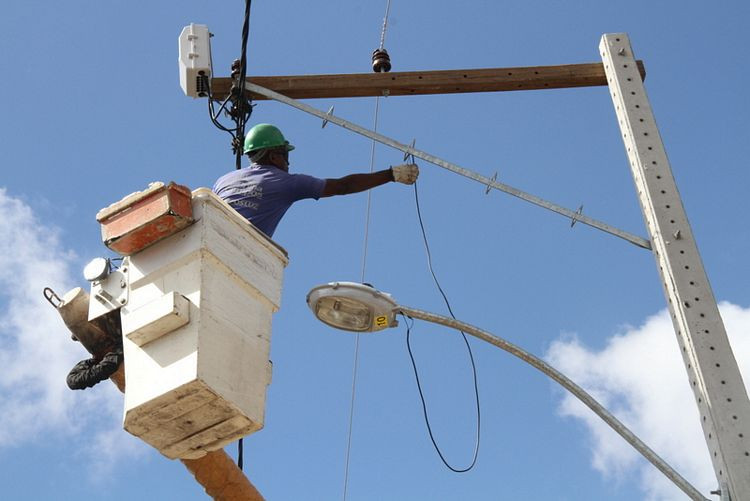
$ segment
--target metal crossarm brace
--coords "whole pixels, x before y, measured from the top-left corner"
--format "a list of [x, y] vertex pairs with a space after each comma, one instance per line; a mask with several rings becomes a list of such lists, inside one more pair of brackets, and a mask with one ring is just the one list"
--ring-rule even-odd
[[401, 143], [390, 138], [333, 115], [331, 110], [327, 113], [306, 104], [247, 81], [244, 88], [249, 91], [283, 103], [351, 131], [425, 161], [514, 196], [582, 223], [619, 237], [645, 249], [652, 249], [649, 241], [577, 212], [553, 203], [490, 178], [486, 177], [408, 145]]
[[737, 501], [750, 501], [750, 402], [711, 288], [698, 251], [634, 57], [627, 34], [607, 34], [602, 37], [600, 48], [610, 91], [645, 220], [651, 237], [651, 242], [683, 358], [699, 409], [701, 422], [719, 485], [730, 492], [722, 492], [722, 497]]

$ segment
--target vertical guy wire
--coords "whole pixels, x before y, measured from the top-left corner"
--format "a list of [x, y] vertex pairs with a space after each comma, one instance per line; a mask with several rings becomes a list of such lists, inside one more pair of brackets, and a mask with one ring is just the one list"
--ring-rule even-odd
[[[367, 258], [369, 230], [371, 203], [371, 190], [368, 190], [367, 195], [367, 201], [365, 227], [361, 273], [360, 281], [364, 282], [365, 278], [366, 262]], [[379, 111], [379, 96], [376, 95], [374, 117], [374, 131], [377, 132]], [[370, 173], [374, 172], [375, 151], [376, 143], [373, 139], [371, 143], [370, 168]]]
[[[353, 422], [358, 364], [360, 335], [358, 332], [355, 336], [354, 357], [348, 431], [345, 464], [345, 473], [343, 493], [343, 501], [347, 500], [351, 445], [352, 439]], [[364, 284], [365, 276], [368, 246], [369, 229], [371, 206], [371, 190], [368, 190], [365, 223], [365, 229], [363, 241], [363, 248], [360, 281]], [[383, 50], [390, 8], [391, 0], [387, 0], [385, 13], [381, 30], [380, 44], [379, 48]], [[379, 96], [377, 96], [375, 101], [374, 122], [373, 130], [377, 133], [379, 110]], [[371, 144], [370, 167], [370, 173], [374, 172], [375, 152], [376, 142], [373, 140]]]
[[[356, 392], [356, 387], [358, 364], [360, 333], [355, 333], [354, 357], [350, 406], [347, 442], [345, 461], [345, 473], [343, 493], [343, 501], [347, 500], [350, 456], [352, 437], [354, 409]], [[371, 206], [371, 190], [368, 190], [365, 223], [361, 268], [360, 282], [365, 282], [365, 276], [368, 246], [369, 229]], [[379, 96], [377, 96], [375, 101], [374, 124], [374, 130], [377, 132], [379, 111]], [[375, 150], [376, 142], [373, 140], [371, 144], [370, 167], [370, 173], [374, 172]]]
[[379, 49], [383, 49], [384, 47], [385, 37], [387, 28], [387, 24], [389, 15], [390, 7], [390, 0], [387, 0], [385, 16], [384, 15], [383, 23], [381, 31], [381, 36]]

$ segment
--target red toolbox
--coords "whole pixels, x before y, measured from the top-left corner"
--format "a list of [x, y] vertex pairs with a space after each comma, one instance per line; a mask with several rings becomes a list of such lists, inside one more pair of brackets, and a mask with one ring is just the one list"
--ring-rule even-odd
[[192, 195], [189, 188], [171, 182], [166, 185], [161, 182], [150, 184], [148, 189], [134, 193], [98, 212], [96, 217], [101, 226], [103, 242], [107, 247], [123, 256], [131, 255], [183, 229], [193, 223], [192, 208]]

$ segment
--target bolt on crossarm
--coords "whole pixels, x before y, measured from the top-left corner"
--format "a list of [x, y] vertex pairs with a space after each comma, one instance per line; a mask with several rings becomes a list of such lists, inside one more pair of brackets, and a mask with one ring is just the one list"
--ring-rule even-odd
[[608, 80], [609, 87], [639, 199], [651, 239], [652, 246], [683, 359], [701, 416], [701, 423], [723, 499], [750, 501], [750, 402], [693, 235], [666, 154], [627, 34], [604, 34], [599, 46]]
[[407, 316], [446, 326], [464, 332], [495, 346], [513, 355], [542, 372], [565, 388], [594, 412], [609, 426], [622, 437], [689, 497], [694, 500], [708, 501], [703, 495], [614, 416], [588, 393], [559, 371], [536, 356], [505, 340], [467, 323], [440, 315], [399, 305], [398, 311]]

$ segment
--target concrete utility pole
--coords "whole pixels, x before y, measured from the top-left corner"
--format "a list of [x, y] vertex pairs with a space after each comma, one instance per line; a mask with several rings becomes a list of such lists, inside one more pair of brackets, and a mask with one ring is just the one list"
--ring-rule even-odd
[[614, 106], [646, 223], [683, 358], [701, 416], [701, 422], [723, 499], [750, 501], [750, 402], [709, 282], [700, 257], [639, 72], [627, 34], [607, 34], [602, 37], [600, 49]]

